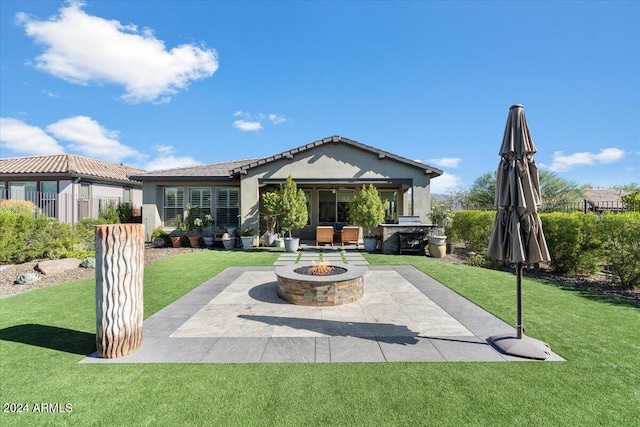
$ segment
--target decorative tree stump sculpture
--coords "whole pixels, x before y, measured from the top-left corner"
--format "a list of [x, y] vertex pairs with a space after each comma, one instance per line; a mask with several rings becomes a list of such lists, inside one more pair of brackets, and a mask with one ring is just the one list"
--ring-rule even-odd
[[103, 358], [117, 358], [131, 353], [139, 347], [142, 341], [143, 307], [144, 231], [142, 224], [117, 224], [96, 226], [96, 321], [97, 327], [96, 340], [98, 355]]

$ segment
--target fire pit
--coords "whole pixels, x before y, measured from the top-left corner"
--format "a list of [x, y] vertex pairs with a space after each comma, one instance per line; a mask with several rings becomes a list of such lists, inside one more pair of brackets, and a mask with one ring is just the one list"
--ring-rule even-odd
[[336, 263], [330, 265], [326, 264], [310, 265], [289, 265], [276, 268], [275, 273], [277, 277], [277, 293], [280, 298], [292, 304], [311, 306], [334, 306], [346, 304], [357, 301], [362, 297], [364, 290], [364, 283], [363, 276], [367, 270], [363, 267]]

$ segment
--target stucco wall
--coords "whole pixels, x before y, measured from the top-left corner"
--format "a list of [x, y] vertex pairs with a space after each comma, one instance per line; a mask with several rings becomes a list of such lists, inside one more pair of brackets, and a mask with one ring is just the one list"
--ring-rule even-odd
[[[424, 223], [430, 208], [430, 178], [420, 169], [386, 158], [380, 158], [377, 154], [368, 152], [351, 146], [339, 143], [335, 144], [331, 143], [302, 152], [294, 155], [293, 159], [281, 159], [249, 170], [246, 175], [241, 176], [241, 211], [242, 227], [252, 227], [257, 228], [258, 221], [259, 185], [260, 180], [284, 180], [290, 175], [296, 180], [314, 179], [321, 180], [348, 180], [357, 185], [358, 181], [382, 179], [410, 180], [412, 186], [414, 215], [419, 215]], [[406, 208], [408, 203], [404, 200], [399, 203], [401, 209]], [[409, 214], [402, 210], [399, 214]]]

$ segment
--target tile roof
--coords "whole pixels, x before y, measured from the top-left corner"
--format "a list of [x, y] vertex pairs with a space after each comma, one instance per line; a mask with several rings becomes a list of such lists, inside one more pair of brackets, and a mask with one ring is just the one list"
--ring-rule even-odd
[[68, 154], [61, 155], [38, 156], [0, 159], [0, 176], [5, 175], [10, 175], [15, 177], [33, 175], [59, 175], [71, 177], [90, 177], [109, 181], [126, 182], [133, 182], [129, 177], [134, 174], [141, 174], [144, 170], [91, 158]]
[[172, 178], [184, 179], [193, 178], [230, 178], [230, 171], [243, 165], [257, 161], [259, 159], [244, 159], [246, 160], [229, 161], [210, 164], [151, 171], [133, 175], [134, 179], [145, 181], [157, 179]]
[[282, 159], [291, 159], [297, 153], [303, 152], [325, 144], [338, 143], [349, 145], [376, 155], [381, 159], [389, 159], [423, 171], [433, 177], [441, 176], [443, 171], [423, 163], [412, 160], [339, 136], [332, 136], [271, 156], [259, 158], [234, 161], [157, 171], [152, 171], [142, 174], [138, 174], [132, 177], [143, 181], [156, 180], [167, 178], [178, 179], [201, 178], [227, 178], [244, 173], [250, 169]]
[[619, 201], [621, 197], [629, 194], [632, 192], [618, 189], [586, 189], [584, 191], [585, 199], [594, 204]]

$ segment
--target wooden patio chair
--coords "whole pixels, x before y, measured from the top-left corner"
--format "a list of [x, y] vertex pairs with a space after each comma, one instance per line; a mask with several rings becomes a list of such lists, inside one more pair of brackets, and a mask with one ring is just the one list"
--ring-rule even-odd
[[341, 244], [343, 247], [345, 243], [353, 243], [357, 246], [359, 242], [359, 235], [360, 227], [356, 226], [344, 226], [341, 231]]
[[316, 247], [321, 243], [328, 243], [333, 245], [334, 230], [332, 226], [316, 226]]

